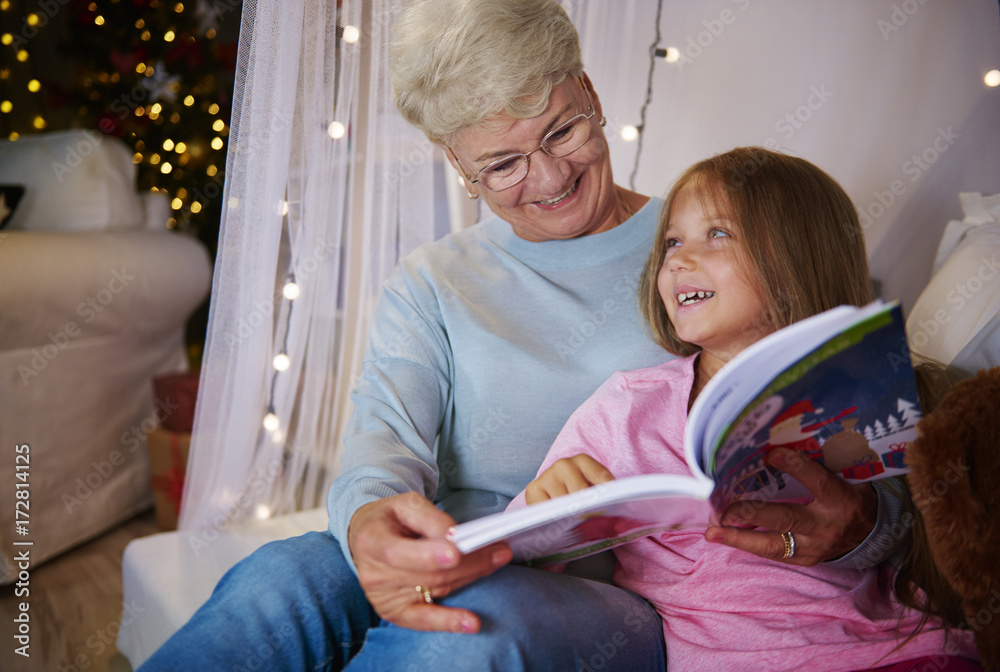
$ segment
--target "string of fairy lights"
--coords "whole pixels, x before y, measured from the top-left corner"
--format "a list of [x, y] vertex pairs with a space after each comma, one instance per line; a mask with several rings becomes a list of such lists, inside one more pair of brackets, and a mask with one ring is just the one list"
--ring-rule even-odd
[[[302, 290], [296, 279], [295, 271], [298, 266], [298, 258], [293, 249], [289, 262], [281, 292], [283, 303], [283, 313], [282, 328], [275, 338], [277, 354], [272, 358], [270, 380], [267, 400], [261, 422], [262, 435], [261, 440], [269, 436], [273, 444], [281, 444], [285, 442], [288, 419], [283, 419], [276, 408], [275, 395], [279, 376], [289, 370], [293, 364], [292, 355], [289, 351], [289, 337], [291, 332], [292, 316], [296, 300], [300, 297]], [[327, 125], [326, 134], [334, 142], [347, 136], [347, 126], [343, 121], [333, 120]], [[352, 45], [359, 41], [361, 35], [358, 27], [347, 25], [337, 30], [340, 38], [345, 44]], [[257, 518], [264, 519], [272, 516], [272, 510], [267, 504], [261, 503], [256, 507], [255, 514]], [[280, 205], [281, 216], [287, 217], [291, 207], [287, 200], [283, 200]], [[290, 456], [290, 450], [286, 444], [282, 457], [286, 461]]]

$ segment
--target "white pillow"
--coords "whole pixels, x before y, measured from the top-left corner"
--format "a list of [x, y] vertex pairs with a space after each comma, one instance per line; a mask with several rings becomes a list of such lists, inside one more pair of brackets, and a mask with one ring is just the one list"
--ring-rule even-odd
[[141, 194], [144, 211], [144, 229], [152, 231], [163, 231], [167, 229], [167, 223], [172, 213], [169, 196], [162, 192], [154, 192], [150, 191]]
[[973, 192], [959, 194], [965, 218], [949, 222], [941, 239], [935, 264], [935, 273], [913, 307], [907, 320], [907, 334], [913, 351], [945, 363], [973, 370], [987, 366], [1000, 365], [1000, 346], [993, 335], [1000, 336], [997, 317], [1000, 312], [1000, 195], [988, 196]]
[[92, 131], [73, 130], [26, 136], [13, 141], [0, 141], [0, 183], [24, 185], [25, 192], [20, 204], [8, 223], [6, 230], [59, 231], [86, 231], [141, 228], [145, 218], [143, 204], [136, 189], [137, 167], [132, 163], [130, 150], [123, 141]]

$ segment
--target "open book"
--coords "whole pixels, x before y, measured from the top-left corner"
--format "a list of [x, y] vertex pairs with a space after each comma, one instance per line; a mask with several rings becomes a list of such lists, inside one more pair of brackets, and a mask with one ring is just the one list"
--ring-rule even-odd
[[513, 547], [514, 560], [534, 565], [561, 562], [593, 553], [645, 536], [688, 526], [705, 526], [733, 502], [787, 501], [810, 496], [794, 477], [763, 464], [767, 451], [778, 446], [794, 448], [850, 482], [859, 482], [906, 473], [903, 458], [921, 414], [900, 305], [877, 301], [865, 307], [841, 306], [786, 327], [753, 344], [728, 362], [706, 385], [691, 409], [685, 429], [685, 456], [693, 476], [654, 474], [619, 479], [515, 511], [499, 513], [457, 525], [450, 537], [463, 554], [504, 538]]

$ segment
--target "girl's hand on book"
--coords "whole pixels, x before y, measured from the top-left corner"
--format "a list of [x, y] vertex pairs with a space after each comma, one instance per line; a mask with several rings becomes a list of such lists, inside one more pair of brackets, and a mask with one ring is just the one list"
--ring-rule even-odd
[[[746, 502], [733, 503], [723, 514], [721, 521], [723, 527], [710, 526], [705, 535], [707, 540], [747, 551], [763, 557], [798, 565], [808, 566], [832, 559], [854, 549], [865, 540], [874, 527], [878, 509], [877, 496], [868, 483], [852, 485], [832, 474], [819, 464], [792, 450], [781, 448], [771, 452], [767, 458], [771, 465], [794, 476], [809, 490], [813, 499], [809, 504], [767, 503], [745, 506]], [[791, 532], [795, 539], [794, 557], [784, 558], [785, 546], [782, 532]]]
[[528, 485], [525, 492], [525, 501], [529, 505], [564, 495], [602, 483], [614, 480], [614, 476], [601, 464], [587, 454], [579, 454], [572, 457], [559, 459]]

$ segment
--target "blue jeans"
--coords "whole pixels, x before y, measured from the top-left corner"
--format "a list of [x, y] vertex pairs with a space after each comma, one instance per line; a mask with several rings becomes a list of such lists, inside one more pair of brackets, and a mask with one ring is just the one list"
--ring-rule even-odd
[[220, 581], [208, 602], [137, 671], [185, 670], [238, 672], [330, 670], [389, 670], [406, 672], [442, 669], [513, 672], [518, 670], [637, 671], [666, 669], [661, 619], [643, 599], [611, 584], [510, 565], [436, 602], [470, 609], [481, 617], [482, 628], [479, 634], [421, 632], [398, 627], [381, 620], [368, 603], [336, 540], [327, 532], [311, 532], [302, 536], [268, 544], [232, 568]]

